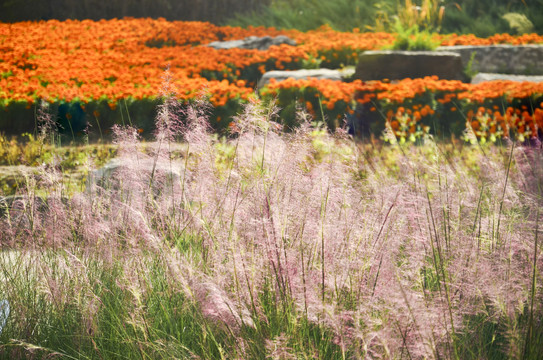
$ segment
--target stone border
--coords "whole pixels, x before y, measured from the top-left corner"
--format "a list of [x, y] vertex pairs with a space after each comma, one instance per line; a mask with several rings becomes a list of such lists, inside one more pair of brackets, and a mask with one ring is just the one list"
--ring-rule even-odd
[[521, 75], [543, 75], [543, 45], [530, 44], [526, 45], [507, 45], [464, 46], [447, 46], [439, 47], [436, 51], [442, 51], [458, 53], [461, 57], [463, 66], [472, 72], [495, 73]]

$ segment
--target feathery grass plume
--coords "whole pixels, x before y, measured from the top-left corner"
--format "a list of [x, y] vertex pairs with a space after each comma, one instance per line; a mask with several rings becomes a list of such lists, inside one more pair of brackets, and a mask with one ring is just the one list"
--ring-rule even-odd
[[514, 177], [514, 178], [518, 183], [520, 187], [526, 194], [533, 196], [540, 204], [543, 200], [543, 151], [541, 148], [529, 146], [520, 146], [515, 149], [514, 155], [514, 159], [517, 169], [518, 169]]
[[274, 132], [275, 131], [281, 130], [281, 125], [274, 121], [278, 114], [279, 110], [274, 101], [271, 102], [267, 105], [263, 104], [260, 100], [254, 97], [250, 97], [249, 102], [245, 106], [242, 114], [234, 117], [230, 127], [232, 134], [243, 134], [248, 132], [252, 132], [256, 134], [261, 134], [270, 131]]
[[155, 121], [155, 138], [159, 143], [163, 142], [171, 142], [175, 140], [175, 137], [179, 135], [183, 126], [181, 117], [180, 116], [180, 104], [177, 98], [177, 91], [173, 82], [173, 77], [168, 67], [165, 71], [162, 78], [162, 84], [159, 95], [162, 101], [162, 103], [157, 106], [157, 115]]
[[37, 124], [39, 132], [38, 133], [38, 139], [41, 143], [45, 143], [46, 138], [50, 137], [50, 145], [55, 145], [55, 136], [58, 130], [58, 124], [49, 110], [49, 103], [46, 99], [41, 99], [37, 111]]
[[211, 131], [211, 127], [208, 120], [212, 106], [208, 99], [209, 96], [206, 89], [202, 89], [199, 94], [199, 96], [184, 108], [181, 112], [185, 118], [184, 123], [180, 130], [180, 133], [185, 141], [194, 145], [208, 139]]
[[[0, 348], [0, 357], [25, 357], [45, 354], [46, 349], [71, 357], [285, 358], [296, 357], [336, 359], [349, 358], [492, 358], [499, 354], [521, 359], [523, 353], [534, 354], [541, 341], [541, 252], [537, 243], [536, 194], [537, 172], [529, 172], [542, 154], [515, 151], [511, 163], [508, 149], [426, 141], [423, 146], [402, 147], [355, 143], [343, 133], [332, 134], [300, 112], [301, 127], [292, 133], [282, 133], [273, 121], [274, 111], [254, 102], [234, 121], [232, 138], [219, 140], [209, 133], [205, 110], [197, 104], [180, 112], [182, 128], [164, 127], [149, 152], [143, 152], [135, 128], [114, 128], [120, 157], [110, 185], [96, 184], [97, 191], [78, 193], [70, 199], [37, 207], [22, 199], [16, 204], [26, 217], [0, 216], [0, 294], [10, 302], [12, 312], [0, 336], [0, 340], [15, 339]], [[166, 179], [172, 170], [178, 174], [174, 187]], [[180, 146], [174, 143], [179, 134], [187, 142]], [[39, 192], [34, 178], [28, 191]], [[6, 242], [14, 252], [6, 253]]]

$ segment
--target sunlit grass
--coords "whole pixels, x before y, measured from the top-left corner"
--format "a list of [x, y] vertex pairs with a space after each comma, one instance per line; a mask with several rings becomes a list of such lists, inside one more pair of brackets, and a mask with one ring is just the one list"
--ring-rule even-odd
[[[380, 140], [356, 142], [340, 130], [330, 135], [321, 125], [305, 122], [293, 133], [283, 134], [272, 120], [274, 111], [253, 104], [235, 120], [237, 133], [228, 139], [219, 139], [207, 131], [205, 111], [195, 107], [176, 114], [165, 102], [156, 143], [140, 145], [134, 129], [115, 128], [116, 154], [121, 164], [106, 188], [91, 184], [68, 196], [56, 167], [39, 167], [37, 178], [50, 177], [48, 190], [39, 190], [39, 181], [29, 180], [17, 190], [20, 197], [5, 206], [0, 222], [0, 299], [8, 300], [12, 311], [0, 335], [1, 359], [54, 357], [84, 359], [150, 358], [255, 359], [319, 358], [324, 359], [371, 358], [452, 358], [456, 359], [539, 358], [543, 349], [540, 225], [542, 150], [518, 146], [473, 146], [454, 140], [435, 142], [430, 138], [422, 145], [386, 145]], [[37, 202], [33, 196], [40, 191], [44, 199]]]

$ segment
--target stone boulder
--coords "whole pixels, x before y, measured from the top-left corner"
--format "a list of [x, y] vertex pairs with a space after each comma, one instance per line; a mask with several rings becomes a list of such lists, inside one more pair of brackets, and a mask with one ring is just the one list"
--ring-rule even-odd
[[489, 73], [478, 73], [472, 78], [471, 83], [476, 84], [483, 82], [499, 80], [505, 80], [521, 82], [543, 82], [543, 76], [538, 76], [516, 75], [503, 74]]
[[418, 78], [436, 75], [441, 79], [452, 80], [459, 80], [463, 81], [467, 80], [463, 72], [464, 68], [461, 56], [457, 53], [441, 51], [440, 52], [424, 51], [396, 51], [386, 50], [384, 51], [366, 51], [360, 55], [354, 78], [364, 80], [380, 80], [385, 79], [394, 80], [398, 80], [406, 78]]
[[501, 45], [469, 46], [447, 46], [438, 48], [437, 51], [458, 53], [461, 57], [464, 68], [470, 67], [470, 71], [489, 73], [501, 73], [523, 75], [543, 75], [543, 45], [536, 45], [532, 44], [522, 45]]
[[127, 163], [120, 159], [116, 158], [111, 160], [102, 167], [90, 173], [87, 179], [86, 188], [87, 193], [91, 193], [97, 189], [127, 192], [143, 195], [150, 186], [154, 197], [164, 194], [170, 194], [178, 188], [181, 183], [181, 165], [166, 163], [160, 161], [156, 162], [151, 158], [142, 159], [134, 163]]
[[296, 42], [288, 37], [283, 35], [280, 35], [275, 37], [267, 36], [262, 37], [252, 36], [239, 40], [222, 41], [218, 41], [212, 42], [206, 45], [206, 46], [215, 48], [219, 50], [236, 48], [249, 49], [266, 50], [275, 45], [287, 44], [288, 45], [295, 46]]
[[29, 214], [33, 212], [38, 212], [43, 213], [60, 204], [67, 206], [71, 200], [67, 197], [58, 198], [54, 197], [47, 197], [23, 195], [9, 195], [7, 196], [0, 196], [0, 217], [6, 216], [8, 213], [12, 216], [24, 214]]
[[290, 71], [285, 71], [275, 70], [264, 73], [258, 84], [259, 89], [269, 83], [272, 78], [278, 81], [282, 81], [291, 78], [298, 80], [311, 78], [322, 79], [327, 79], [331, 80], [342, 81], [350, 77], [354, 74], [354, 69], [350, 68], [339, 70], [335, 70], [323, 68], [321, 69], [305, 69]]

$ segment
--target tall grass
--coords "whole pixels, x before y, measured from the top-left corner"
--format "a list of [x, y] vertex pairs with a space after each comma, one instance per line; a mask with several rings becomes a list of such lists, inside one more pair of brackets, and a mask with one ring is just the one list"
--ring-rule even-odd
[[[59, 189], [40, 202], [33, 200], [34, 184], [7, 208], [0, 222], [0, 299], [8, 299], [12, 311], [0, 336], [0, 359], [58, 357], [82, 359], [146, 358], [257, 359], [319, 358], [324, 359], [368, 358], [537, 359], [543, 355], [540, 223], [542, 150], [518, 147], [513, 149], [465, 147], [456, 143], [435, 143], [431, 139], [419, 147], [384, 146], [378, 142], [355, 143], [340, 129], [332, 135], [300, 112], [301, 128], [284, 135], [274, 120], [276, 110], [255, 102], [234, 120], [232, 139], [219, 139], [208, 132], [205, 105], [177, 109], [171, 92], [164, 91], [164, 105], [158, 110], [157, 141], [144, 153], [134, 128], [115, 128], [120, 165], [106, 182], [97, 182], [69, 199]], [[177, 139], [184, 140], [180, 158], [173, 151]], [[47, 168], [41, 173], [54, 181], [55, 169]]]

